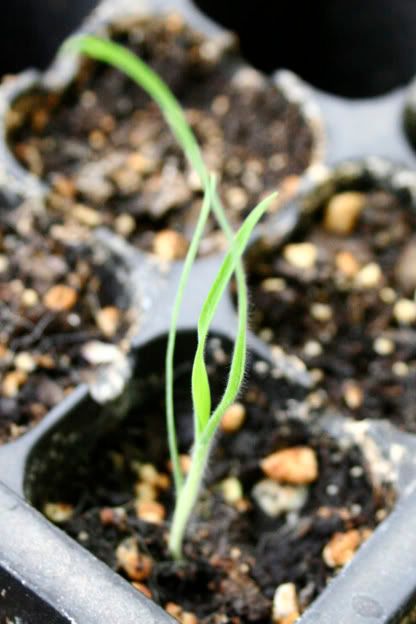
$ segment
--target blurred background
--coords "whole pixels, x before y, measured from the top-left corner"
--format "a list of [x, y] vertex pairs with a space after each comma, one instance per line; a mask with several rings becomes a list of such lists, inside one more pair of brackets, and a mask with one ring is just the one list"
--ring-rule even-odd
[[[416, 72], [416, 0], [255, 0], [194, 0], [202, 10], [240, 34], [244, 54], [255, 65], [267, 71], [284, 67], [293, 70], [315, 86], [332, 93], [357, 98], [368, 97], [385, 93], [408, 82]], [[0, 70], [2, 74], [15, 72], [31, 66], [40, 67], [47, 65], [60, 43], [95, 5], [98, 0], [13, 0], [2, 15], [0, 45]]]

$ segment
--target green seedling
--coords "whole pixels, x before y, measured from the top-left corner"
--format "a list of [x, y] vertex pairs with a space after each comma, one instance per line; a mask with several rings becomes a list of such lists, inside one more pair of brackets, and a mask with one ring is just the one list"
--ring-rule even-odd
[[[122, 71], [144, 89], [159, 106], [171, 130], [192, 166], [199, 176], [204, 190], [204, 198], [202, 207], [185, 261], [173, 307], [166, 356], [166, 411], [168, 440], [176, 492], [176, 501], [169, 541], [169, 548], [174, 557], [181, 558], [183, 541], [188, 521], [199, 493], [213, 440], [224, 412], [235, 399], [241, 385], [245, 370], [248, 305], [247, 289], [241, 259], [253, 229], [277, 195], [272, 195], [258, 205], [249, 215], [234, 237], [217, 192], [214, 178], [206, 168], [197, 140], [187, 122], [181, 106], [165, 83], [151, 68], [133, 53], [119, 44], [95, 36], [81, 36], [69, 40], [64, 48], [83, 53], [97, 60], [108, 63]], [[229, 241], [229, 250], [203, 305], [198, 324], [198, 343], [192, 373], [192, 393], [194, 412], [194, 439], [191, 468], [185, 481], [180, 465], [174, 413], [174, 374], [173, 369], [177, 324], [190, 272], [197, 255], [200, 243], [211, 208]], [[226, 288], [234, 272], [236, 273], [238, 294], [238, 324], [229, 377], [223, 397], [215, 410], [211, 411], [211, 391], [204, 357], [206, 341], [213, 317]]]

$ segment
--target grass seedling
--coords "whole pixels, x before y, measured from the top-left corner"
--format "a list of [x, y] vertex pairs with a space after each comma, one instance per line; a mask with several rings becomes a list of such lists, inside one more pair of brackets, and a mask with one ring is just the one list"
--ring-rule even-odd
[[[197, 141], [178, 102], [167, 86], [155, 72], [133, 53], [119, 44], [95, 36], [82, 36], [71, 39], [65, 47], [82, 53], [118, 68], [144, 89], [159, 106], [169, 126], [192, 166], [199, 175], [204, 191], [203, 204], [184, 265], [173, 307], [166, 357], [166, 406], [168, 439], [176, 492], [176, 502], [168, 547], [175, 558], [182, 557], [182, 545], [187, 524], [198, 495], [207, 463], [212, 442], [224, 412], [235, 399], [244, 375], [246, 356], [247, 308], [247, 290], [241, 258], [253, 229], [274, 199], [275, 193], [259, 204], [249, 215], [234, 238], [216, 189], [215, 180], [206, 167]], [[192, 393], [194, 412], [194, 440], [191, 468], [185, 481], [180, 466], [174, 412], [173, 389], [173, 368], [177, 323], [189, 275], [193, 265], [211, 208], [230, 243], [230, 248], [203, 306], [198, 324], [198, 343], [192, 373]], [[238, 299], [238, 327], [229, 377], [224, 394], [218, 406], [211, 413], [211, 394], [204, 356], [206, 342], [213, 316], [234, 271], [237, 277]]]

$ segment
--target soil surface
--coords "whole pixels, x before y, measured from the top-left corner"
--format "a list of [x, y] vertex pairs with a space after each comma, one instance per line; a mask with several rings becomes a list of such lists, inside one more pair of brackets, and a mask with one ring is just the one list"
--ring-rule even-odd
[[313, 372], [323, 405], [328, 404], [355, 418], [386, 418], [401, 428], [416, 432], [416, 415], [414, 410], [416, 383], [416, 217], [414, 211], [389, 193], [375, 190], [361, 193], [340, 193], [310, 219], [304, 219], [304, 224], [282, 249], [259, 247], [253, 251], [248, 267], [253, 307], [253, 327], [265, 340], [301, 357]]
[[[113, 68], [87, 62], [72, 86], [63, 96], [35, 94], [18, 102], [10, 115], [10, 139], [13, 151], [23, 165], [52, 185], [51, 208], [59, 212], [66, 212], [85, 225], [107, 224], [141, 248], [165, 255], [184, 256], [201, 206], [201, 187], [157, 108], [137, 85]], [[224, 41], [207, 39], [185, 26], [177, 15], [133, 24], [114, 30], [114, 37], [142, 57], [168, 84], [184, 107], [187, 119], [196, 134], [207, 166], [219, 176], [221, 194], [229, 218], [236, 226], [265, 193], [274, 191], [285, 179], [288, 190], [294, 190], [300, 175], [310, 163], [314, 146], [312, 133], [298, 108], [267, 80], [248, 67], [236, 71], [237, 56], [225, 50]], [[200, 253], [205, 254], [224, 245], [223, 237], [212, 221]], [[164, 251], [163, 238], [158, 240], [155, 233], [168, 230], [180, 233], [174, 240], [175, 251]], [[74, 213], [73, 204], [82, 204], [83, 210]]]
[[94, 368], [104, 359], [116, 359], [126, 347], [126, 336], [132, 324], [128, 295], [124, 292], [114, 269], [115, 263], [107, 254], [79, 236], [79, 232], [61, 226], [48, 216], [41, 207], [26, 203], [14, 210], [2, 209], [0, 217], [0, 355], [0, 443], [16, 438], [37, 422], [81, 382], [92, 380]]
[[[64, 530], [184, 623], [271, 623], [273, 607], [276, 622], [294, 622], [386, 515], [393, 500], [389, 487], [376, 488], [372, 486], [360, 451], [345, 440], [335, 441], [319, 429], [305, 399], [306, 391], [261, 361], [253, 361], [240, 402], [234, 409], [233, 427], [225, 421], [212, 454], [206, 481], [190, 525], [184, 551], [187, 560], [175, 564], [168, 555], [166, 544], [169, 519], [172, 513], [173, 497], [167, 455], [164, 415], [163, 385], [158, 374], [141, 378], [143, 401], [136, 402], [120, 431], [101, 441], [95, 452], [70, 472], [70, 478], [39, 504], [50, 518], [60, 523]], [[176, 387], [176, 408], [182, 453], [188, 453], [191, 444], [192, 410], [189, 398], [189, 364], [177, 368]], [[208, 349], [212, 387], [219, 396], [227, 375], [228, 360], [219, 340], [213, 339]], [[277, 617], [281, 598], [273, 601], [276, 591], [283, 584], [292, 594], [292, 620]], [[285, 449], [282, 473], [272, 479], [261, 460]], [[297, 470], [301, 463], [299, 453], [309, 458], [300, 474]]]

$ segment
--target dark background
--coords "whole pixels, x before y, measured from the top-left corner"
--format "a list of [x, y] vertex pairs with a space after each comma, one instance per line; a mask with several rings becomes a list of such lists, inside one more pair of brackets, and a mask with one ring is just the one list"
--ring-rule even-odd
[[97, 0], [1, 0], [2, 11], [0, 21], [0, 74], [13, 73], [31, 67], [44, 67], [49, 63], [60, 44], [79, 24], [82, 19], [97, 4]]
[[[353, 97], [364, 97], [385, 93], [393, 88], [407, 83], [416, 72], [416, 0], [194, 0], [200, 7], [225, 25], [239, 31], [245, 56], [257, 66], [267, 71], [283, 67], [291, 69], [313, 84], [330, 92]], [[50, 60], [58, 46], [95, 4], [96, 0], [3, 0], [3, 12], [0, 27], [0, 73], [13, 72], [32, 66], [44, 67]]]

